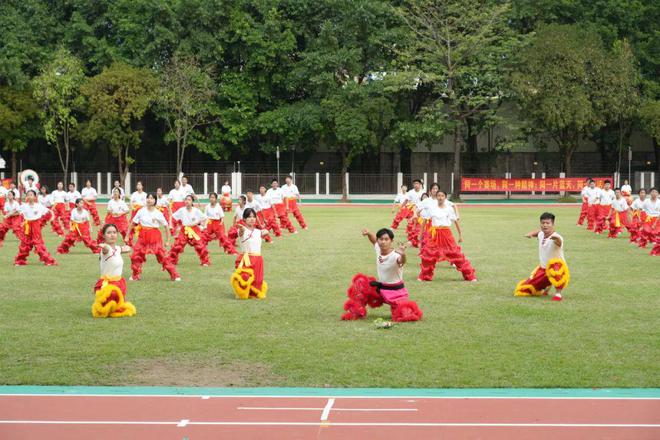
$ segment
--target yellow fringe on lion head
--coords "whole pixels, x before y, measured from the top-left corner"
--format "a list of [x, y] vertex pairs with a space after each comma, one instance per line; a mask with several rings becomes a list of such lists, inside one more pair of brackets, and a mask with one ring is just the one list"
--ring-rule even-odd
[[268, 292], [268, 286], [267, 284], [264, 280], [262, 283], [262, 289], [260, 290], [255, 287], [251, 286], [250, 289], [251, 293], [255, 294], [258, 299], [262, 299], [266, 298], [267, 290]]
[[[558, 259], [552, 259], [548, 261], [546, 269], [546, 275], [553, 286], [558, 289], [562, 289], [568, 286], [570, 279], [570, 272], [564, 260]], [[553, 267], [555, 264], [559, 264], [560, 266], [556, 271]]]
[[[105, 284], [95, 293], [95, 300], [92, 306], [92, 313], [93, 317], [119, 317], [132, 316], [136, 314], [136, 308], [132, 303], [124, 301], [124, 296], [120, 288], [115, 285], [109, 283]], [[113, 300], [107, 301], [114, 293], [117, 297], [118, 301]]]
[[[235, 270], [230, 279], [230, 282], [235, 294], [238, 299], [248, 299], [250, 293], [251, 287], [255, 277], [254, 274], [254, 270], [250, 268], [240, 267]], [[243, 279], [242, 274], [244, 273], [248, 274], [248, 280]]]
[[[514, 290], [514, 296], [524, 297], [537, 296], [543, 295], [541, 291], [537, 291], [533, 285], [529, 284], [524, 284], [525, 280], [521, 280], [516, 286]], [[539, 269], [538, 265], [530, 274], [529, 278], [533, 278], [535, 273]]]

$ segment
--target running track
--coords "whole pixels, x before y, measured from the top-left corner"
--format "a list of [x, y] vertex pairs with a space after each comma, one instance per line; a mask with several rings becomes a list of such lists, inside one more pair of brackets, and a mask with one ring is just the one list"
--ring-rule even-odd
[[248, 439], [268, 440], [287, 439], [392, 439], [417, 440], [445, 438], [466, 439], [660, 439], [660, 389], [617, 390], [427, 390], [253, 389], [104, 388], [0, 387], [0, 439], [104, 440], [127, 439], [161, 440]]

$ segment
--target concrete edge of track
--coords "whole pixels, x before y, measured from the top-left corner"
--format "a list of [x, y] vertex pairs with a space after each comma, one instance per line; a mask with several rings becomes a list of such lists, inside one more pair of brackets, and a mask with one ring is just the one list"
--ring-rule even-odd
[[565, 399], [660, 399], [660, 388], [585, 388], [581, 389], [559, 388], [459, 388], [437, 389], [403, 388], [280, 388], [276, 387], [254, 388], [179, 387], [145, 387], [141, 386], [129, 387], [91, 386], [0, 386], [0, 395], [6, 395], [103, 396], [204, 396], [228, 397], [232, 396], [285, 397], [374, 397], [378, 398], [389, 397], [460, 398], [501, 398], [510, 399], [514, 398]]

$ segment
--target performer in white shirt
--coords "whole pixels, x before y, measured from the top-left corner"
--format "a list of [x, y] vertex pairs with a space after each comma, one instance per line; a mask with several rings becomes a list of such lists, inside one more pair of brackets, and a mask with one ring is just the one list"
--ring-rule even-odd
[[287, 229], [291, 233], [297, 233], [296, 229], [290, 221], [286, 210], [286, 206], [284, 202], [284, 196], [282, 190], [279, 186], [279, 183], [277, 179], [273, 179], [271, 183], [271, 187], [266, 194], [279, 220], [280, 226], [283, 229]]
[[596, 234], [600, 234], [606, 229], [607, 225], [607, 218], [610, 212], [612, 204], [615, 198], [615, 194], [611, 187], [611, 180], [605, 180], [603, 189], [600, 191], [597, 217], [596, 224], [594, 231]]
[[95, 300], [92, 306], [92, 316], [96, 318], [101, 317], [128, 317], [136, 314], [136, 309], [134, 305], [126, 301], [127, 291], [126, 282], [122, 275], [123, 269], [123, 262], [122, 253], [131, 253], [131, 248], [125, 245], [121, 246], [117, 244], [119, 232], [114, 224], [105, 224], [101, 230], [102, 239], [99, 258], [100, 276], [93, 288]]
[[404, 206], [403, 203], [406, 199], [407, 187], [406, 185], [402, 185], [400, 189], [400, 192], [396, 195], [392, 205], [392, 209], [391, 212], [393, 213], [397, 212]]
[[594, 231], [597, 223], [597, 219], [599, 210], [598, 206], [600, 198], [600, 188], [597, 188], [593, 179], [589, 179], [589, 187], [585, 192], [587, 199], [588, 206], [587, 221], [587, 230]]
[[[174, 188], [170, 191], [168, 195], [168, 199], [170, 203], [170, 212], [173, 213], [185, 206], [185, 202], [186, 192], [182, 190], [180, 181], [175, 179], [174, 184]], [[179, 227], [181, 223], [177, 220], [172, 220], [172, 228], [173, 232]]]
[[159, 187], [156, 191], [156, 208], [162, 213], [169, 225], [170, 231], [173, 237], [175, 231], [174, 230], [172, 220], [172, 213], [170, 210], [170, 205], [169, 197], [164, 195], [163, 189]]
[[609, 231], [608, 238], [617, 238], [624, 227], [629, 228], [629, 222], [628, 216], [629, 210], [629, 206], [627, 201], [619, 188], [615, 188], [615, 198], [611, 206], [611, 210], [607, 218], [609, 221]]
[[292, 214], [303, 230], [308, 229], [304, 218], [299, 208], [298, 203], [303, 201], [297, 186], [293, 184], [293, 180], [291, 176], [285, 176], [285, 184], [282, 188], [283, 196], [285, 201], [287, 212]]
[[236, 226], [239, 232], [240, 250], [235, 262], [235, 270], [231, 277], [230, 282], [235, 294], [238, 299], [247, 299], [251, 298], [262, 299], [266, 298], [268, 286], [264, 278], [264, 262], [261, 252], [261, 241], [264, 236], [268, 235], [268, 231], [256, 228], [257, 219], [256, 212], [251, 208], [245, 208], [243, 215], [242, 222], [237, 222]]
[[415, 302], [409, 299], [409, 293], [403, 282], [403, 267], [407, 260], [405, 251], [410, 243], [400, 243], [396, 249], [393, 242], [394, 234], [390, 229], [382, 228], [375, 235], [366, 229], [362, 229], [362, 235], [368, 238], [375, 251], [377, 279], [361, 273], [355, 275], [347, 292], [348, 299], [344, 304], [345, 313], [341, 316], [341, 320], [355, 320], [364, 318], [367, 313], [365, 306], [378, 307], [385, 303], [391, 307], [391, 317], [394, 322], [417, 321], [423, 317], [423, 313]]
[[37, 196], [35, 190], [29, 190], [26, 195], [26, 203], [22, 204], [20, 208], [21, 214], [24, 220], [22, 232], [20, 236], [20, 241], [19, 250], [15, 260], [15, 266], [23, 266], [27, 264], [27, 259], [30, 253], [34, 249], [42, 262], [47, 266], [52, 266], [57, 264], [55, 260], [49, 253], [44, 243], [41, 231], [42, 227], [50, 218], [52, 214], [47, 208], [37, 202]]
[[227, 254], [235, 255], [237, 252], [232, 243], [229, 239], [226, 234], [224, 223], [223, 224], [224, 214], [223, 209], [218, 201], [218, 195], [212, 192], [209, 196], [209, 204], [206, 205], [204, 213], [207, 218], [206, 227], [204, 231], [204, 239], [207, 244], [215, 239], [219, 240], [219, 244]]
[[643, 188], [638, 191], [639, 197], [632, 202], [631, 207], [631, 219], [629, 228], [630, 236], [630, 242], [636, 245], [640, 238], [642, 226], [646, 218], [646, 214], [643, 209], [643, 205], [646, 198], [646, 192]]
[[585, 220], [588, 216], [588, 206], [589, 208], [588, 200], [588, 196], [587, 194], [589, 190], [591, 178], [585, 179], [585, 184], [581, 192], [581, 198], [582, 202], [579, 217], [577, 223], [578, 226], [582, 226]]
[[[112, 193], [112, 198], [108, 201], [107, 208], [107, 213], [104, 222], [106, 224], [114, 224], [117, 230], [121, 235], [124, 241], [126, 243], [129, 226], [127, 216], [129, 211], [129, 207], [121, 196], [121, 194], [118, 188], [113, 188]], [[98, 242], [102, 242], [103, 238], [101, 231], [99, 231]]]
[[22, 185], [22, 193], [26, 195], [29, 190], [33, 190], [35, 193], [39, 194], [39, 184], [34, 183], [34, 177], [30, 174], [27, 178], [27, 182], [25, 182], [25, 185]]
[[658, 197], [658, 190], [655, 188], [650, 188], [649, 193], [650, 197], [645, 200], [642, 208], [646, 214], [646, 218], [642, 226], [640, 242], [640, 247], [645, 247], [647, 242], [654, 244], [651, 255], [660, 255], [660, 197]]
[[131, 227], [129, 231], [128, 243], [131, 247], [133, 243], [134, 233], [134, 227], [132, 221], [135, 216], [139, 210], [146, 206], [147, 193], [143, 189], [143, 185], [141, 181], [136, 181], [136, 191], [131, 194], [130, 198], [131, 216], [130, 214]]
[[521, 296], [525, 297], [547, 295], [550, 286], [554, 286], [556, 291], [553, 301], [562, 301], [562, 291], [568, 286], [570, 279], [570, 273], [564, 257], [564, 238], [557, 233], [554, 226], [555, 222], [555, 215], [545, 212], [540, 217], [540, 229], [524, 235], [528, 238], [536, 237], [538, 241], [538, 248], [540, 263], [534, 270], [528, 279], [520, 281], [515, 288], [514, 296]]
[[0, 212], [2, 212], [4, 208], [4, 205], [6, 201], [8, 190], [5, 186], [4, 187], [0, 181]]
[[[249, 190], [246, 194], [246, 201], [245, 208], [253, 208], [257, 216], [256, 229], [269, 230], [263, 216], [264, 215], [260, 215], [261, 208], [261, 204], [256, 200], [253, 192]], [[270, 243], [272, 242], [272, 238], [269, 234], [264, 237], [265, 242]]]
[[201, 229], [201, 225], [207, 221], [206, 215], [199, 209], [194, 206], [194, 195], [186, 195], [184, 207], [173, 213], [173, 218], [181, 222], [182, 225], [171, 249], [168, 258], [174, 265], [178, 264], [179, 255], [183, 252], [186, 245], [192, 246], [198, 255], [200, 261], [200, 265], [206, 267], [210, 265], [210, 261], [206, 241], [204, 238], [204, 234]]
[[90, 223], [91, 217], [89, 212], [84, 207], [84, 202], [82, 198], [80, 198], [75, 201], [75, 207], [71, 212], [70, 232], [69, 232], [57, 249], [57, 254], [65, 254], [69, 253], [70, 248], [74, 246], [76, 242], [82, 241], [86, 247], [90, 249], [94, 253], [100, 252], [99, 245], [91, 239], [90, 228]]
[[169, 259], [163, 245], [163, 239], [159, 228], [164, 228], [168, 243], [169, 243], [169, 226], [163, 215], [156, 207], [156, 196], [153, 194], [147, 194], [146, 206], [140, 209], [132, 220], [133, 225], [138, 234], [138, 237], [131, 258], [131, 263], [132, 275], [130, 279], [136, 281], [140, 279], [142, 270], [142, 266], [146, 260], [147, 255], [152, 254], [156, 256], [158, 263], [162, 265], [163, 270], [167, 271], [173, 281], [179, 281], [181, 280], [175, 266]]
[[98, 196], [96, 189], [92, 187], [92, 183], [90, 180], [86, 180], [85, 185], [81, 192], [82, 197], [84, 201], [84, 205], [85, 209], [89, 211], [93, 219], [95, 226], [100, 226], [100, 219], [97, 208], [96, 204], [96, 200]]
[[192, 186], [188, 183], [188, 179], [186, 175], [181, 178], [181, 189], [187, 197], [187, 195], [195, 195], [195, 192]]
[[64, 186], [61, 181], [57, 183], [57, 189], [51, 193], [51, 202], [53, 206], [52, 210], [55, 218], [52, 220], [57, 223], [58, 223], [57, 230], [68, 230], [69, 226], [70, 210], [68, 206], [68, 196], [66, 191], [64, 191]]
[[82, 196], [80, 192], [76, 189], [76, 185], [72, 182], [68, 184], [68, 191], [66, 195], [67, 204], [68, 204], [69, 211], [74, 209], [76, 200], [77, 200], [83, 197]]
[[630, 207], [633, 201], [632, 194], [632, 188], [629, 184], [629, 180], [624, 180], [624, 184], [621, 187], [621, 191], [623, 195], [624, 199], [626, 199]]
[[231, 212], [232, 208], [231, 187], [229, 184], [229, 181], [225, 181], [221, 189], [221, 196], [220, 202], [222, 209], [226, 212]]
[[454, 208], [447, 203], [447, 194], [443, 191], [438, 191], [436, 197], [437, 203], [430, 206], [427, 213], [428, 219], [424, 220], [423, 231], [428, 221], [432, 224], [428, 232], [429, 237], [421, 252], [420, 273], [417, 280], [424, 281], [432, 281], [435, 268], [438, 261], [446, 259], [463, 275], [464, 280], [472, 282], [477, 280], [475, 271], [454, 238], [451, 229], [453, 223], [458, 233], [458, 244], [463, 241], [462, 234]]
[[125, 198], [125, 192], [123, 188], [122, 188], [119, 180], [115, 180], [114, 182], [113, 191], [116, 189], [119, 192], [121, 200], [124, 200]]
[[261, 209], [256, 213], [264, 225], [266, 225], [266, 229], [273, 232], [276, 237], [280, 237], [282, 235], [281, 230], [277, 221], [275, 211], [267, 194], [267, 190], [265, 185], [261, 185], [259, 189], [260, 194], [256, 195], [255, 198]]
[[1, 248], [7, 232], [11, 230], [20, 241], [22, 232], [22, 218], [20, 209], [21, 205], [15, 200], [14, 192], [7, 192], [7, 199], [3, 207], [4, 220], [0, 226], [0, 246]]
[[393, 221], [391, 227], [396, 230], [403, 219], [408, 219], [408, 222], [414, 215], [414, 211], [418, 202], [421, 201], [421, 196], [424, 192], [422, 188], [423, 184], [420, 179], [413, 179], [413, 188], [406, 193], [400, 209], [397, 213]]

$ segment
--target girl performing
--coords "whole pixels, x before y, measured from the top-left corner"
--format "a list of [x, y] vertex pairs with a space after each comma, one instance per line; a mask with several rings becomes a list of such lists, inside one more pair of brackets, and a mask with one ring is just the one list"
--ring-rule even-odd
[[430, 207], [427, 214], [430, 220], [425, 220], [419, 239], [422, 240], [427, 221], [432, 223], [428, 232], [429, 236], [421, 253], [421, 268], [418, 280], [423, 281], [432, 281], [435, 268], [438, 261], [446, 259], [461, 273], [466, 281], [476, 281], [475, 271], [454, 239], [451, 229], [452, 222], [455, 226], [459, 236], [458, 243], [462, 242], [462, 234], [454, 208], [447, 203], [445, 191], [437, 191], [437, 204]]
[[92, 187], [92, 184], [90, 180], [85, 181], [85, 187], [82, 189], [81, 194], [84, 201], [85, 208], [89, 211], [94, 221], [95, 226], [100, 226], [100, 219], [96, 205], [96, 200], [98, 195], [96, 189]]
[[272, 231], [276, 237], [281, 237], [281, 230], [276, 220], [275, 212], [267, 195], [266, 187], [263, 184], [259, 189], [260, 194], [255, 196], [257, 202], [261, 209], [257, 213], [262, 223], [266, 225], [265, 228]]
[[[170, 213], [178, 212], [177, 211], [185, 206], [185, 202], [186, 192], [181, 188], [181, 184], [178, 179], [174, 181], [174, 189], [171, 190], [168, 195], [168, 199], [170, 203]], [[180, 227], [180, 222], [175, 219], [172, 223], [172, 229], [175, 230], [179, 225]]]
[[146, 256], [150, 254], [155, 255], [157, 260], [164, 270], [168, 272], [173, 281], [181, 281], [174, 265], [169, 260], [165, 252], [163, 245], [162, 237], [159, 227], [164, 227], [168, 243], [169, 241], [169, 234], [168, 225], [163, 215], [155, 206], [156, 200], [154, 194], [149, 194], [146, 199], [146, 207], [142, 208], [137, 212], [132, 221], [134, 227], [138, 234], [137, 242], [133, 249], [131, 260], [132, 275], [130, 280], [139, 280], [142, 270], [142, 266], [146, 260]]
[[[53, 206], [52, 199], [48, 193], [48, 188], [46, 185], [42, 185], [39, 189], [38, 202], [48, 209], [52, 211]], [[57, 222], [54, 215], [52, 215], [50, 222], [53, 232], [60, 236], [64, 237], [64, 233], [59, 222]]]
[[291, 233], [297, 233], [296, 229], [290, 221], [287, 213], [286, 206], [284, 202], [282, 189], [280, 188], [277, 179], [273, 179], [271, 183], [271, 187], [266, 194], [279, 220], [280, 226], [283, 229], [287, 229]]
[[[121, 197], [121, 194], [118, 188], [114, 188], [112, 192], [112, 196], [107, 205], [107, 214], [104, 221], [105, 224], [113, 224], [118, 232], [122, 235], [124, 242], [126, 242], [126, 236], [128, 232], [128, 227], [129, 227], [126, 215], [129, 211], [128, 206]], [[101, 243], [103, 239], [102, 232], [100, 230], [97, 241]]]
[[21, 240], [21, 234], [22, 220], [20, 208], [21, 205], [15, 200], [14, 192], [8, 190], [6, 197], [6, 201], [3, 208], [4, 220], [2, 224], [0, 224], [0, 247], [1, 247], [7, 232], [11, 230], [18, 239]]
[[210, 264], [208, 252], [204, 235], [199, 226], [206, 220], [206, 216], [197, 208], [193, 206], [194, 202], [194, 195], [188, 195], [185, 199], [185, 207], [181, 208], [173, 214], [173, 219], [180, 221], [182, 223], [182, 227], [179, 232], [171, 249], [168, 257], [172, 264], [178, 264], [179, 255], [183, 252], [186, 245], [193, 246], [198, 255], [201, 265], [206, 267]]
[[375, 249], [378, 279], [361, 274], [355, 275], [347, 292], [348, 299], [343, 306], [346, 312], [342, 315], [341, 320], [355, 320], [364, 318], [367, 314], [366, 309], [367, 305], [373, 308], [380, 307], [384, 303], [390, 305], [391, 309], [392, 320], [396, 322], [415, 321], [422, 319], [423, 313], [415, 302], [410, 300], [408, 291], [403, 282], [403, 267], [406, 262], [405, 250], [408, 244], [400, 244], [396, 251], [393, 246], [394, 235], [390, 229], [382, 228], [374, 235], [366, 229], [362, 230], [362, 235], [367, 237]]
[[263, 258], [261, 255], [261, 241], [263, 236], [268, 234], [268, 231], [262, 230], [256, 228], [256, 212], [251, 208], [246, 208], [243, 213], [243, 219], [244, 223], [237, 223], [236, 226], [239, 231], [240, 247], [240, 253], [237, 257], [235, 264], [236, 269], [230, 278], [230, 282], [235, 294], [238, 299], [247, 299], [252, 298], [263, 299], [266, 297], [268, 286], [264, 279], [264, 267]]
[[224, 248], [225, 252], [233, 255], [238, 254], [232, 243], [226, 235], [223, 221], [224, 217], [223, 209], [218, 202], [218, 195], [212, 192], [209, 196], [210, 203], [205, 207], [205, 215], [207, 218], [206, 228], [204, 234], [204, 240], [207, 244], [215, 239], [219, 241], [220, 246]]
[[[136, 191], [132, 193], [130, 198], [131, 212], [131, 218], [131, 222], [139, 210], [143, 208], [146, 204], [147, 193], [143, 191], [143, 186], [141, 181], [137, 181], [136, 186]], [[131, 227], [128, 241], [130, 246], [133, 242], [134, 232], [134, 227], [131, 223]]]
[[162, 188], [158, 187], [156, 191], [156, 196], [157, 200], [156, 205], [157, 209], [162, 213], [169, 225], [170, 230], [172, 235], [174, 234], [174, 230], [172, 226], [172, 222], [170, 208], [170, 204], [168, 198], [164, 196]]
[[57, 182], [57, 189], [51, 193], [51, 202], [53, 206], [52, 210], [54, 215], [53, 223], [58, 223], [58, 225], [53, 227], [54, 232], [61, 231], [69, 229], [69, 221], [70, 215], [67, 202], [67, 194], [63, 189], [64, 187], [62, 182]]
[[232, 208], [231, 190], [231, 186], [229, 185], [229, 181], [225, 181], [221, 188], [221, 192], [222, 196], [220, 203], [222, 208], [225, 212], [231, 212]]
[[100, 277], [94, 287], [95, 300], [92, 306], [92, 317], [111, 317], [111, 318], [132, 316], [136, 314], [136, 309], [134, 305], [126, 301], [127, 288], [125, 280], [122, 276], [123, 262], [122, 253], [130, 253], [132, 249], [128, 246], [117, 246], [118, 230], [114, 224], [105, 224], [101, 231], [103, 242], [100, 246], [101, 252], [99, 257], [100, 271]]
[[26, 203], [21, 205], [20, 211], [24, 219], [23, 228], [20, 238], [21, 240], [18, 253], [15, 259], [15, 266], [22, 266], [27, 264], [27, 258], [30, 252], [34, 249], [43, 263], [47, 266], [52, 266], [57, 264], [46, 248], [41, 232], [42, 227], [51, 218], [51, 212], [42, 205], [36, 202], [37, 197], [35, 190], [29, 190], [26, 195]]
[[90, 235], [90, 222], [91, 218], [89, 212], [83, 208], [83, 199], [80, 198], [75, 201], [75, 207], [71, 212], [71, 216], [70, 231], [57, 249], [57, 254], [66, 254], [69, 252], [70, 248], [74, 246], [76, 242], [81, 241], [94, 253], [98, 253], [100, 249], [97, 243], [93, 242]]
[[304, 218], [298, 206], [298, 202], [302, 202], [301, 196], [298, 187], [294, 184], [291, 176], [286, 176], [285, 180], [285, 184], [282, 188], [283, 195], [285, 200], [287, 213], [292, 213], [302, 229], [306, 230], [307, 226]]

